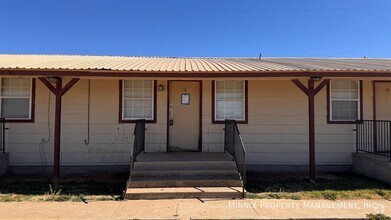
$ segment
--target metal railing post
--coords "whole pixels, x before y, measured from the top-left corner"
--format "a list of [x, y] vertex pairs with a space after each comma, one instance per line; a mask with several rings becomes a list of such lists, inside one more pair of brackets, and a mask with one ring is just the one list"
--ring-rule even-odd
[[357, 119], [356, 121], [356, 153], [358, 153], [359, 144], [358, 140], [359, 140], [358, 136], [359, 138], [359, 128], [358, 130], [359, 124], [358, 125], [359, 121]]
[[228, 130], [227, 125], [227, 121], [225, 121], [224, 126], [224, 151], [227, 152], [228, 152], [227, 148], [228, 150], [227, 144], [228, 146], [227, 135], [228, 131], [226, 130]]
[[137, 156], [145, 150], [145, 120], [137, 120], [136, 122], [134, 131], [133, 136], [133, 142], [131, 150], [130, 163], [130, 169], [129, 180], [131, 180], [134, 163], [137, 159]]
[[377, 120], [375, 120], [372, 122], [373, 130], [373, 149], [375, 153], [378, 151], [378, 129], [377, 124], [378, 126]]
[[233, 133], [232, 131], [232, 152], [234, 157], [233, 160], [236, 160], [235, 147], [235, 128], [233, 123], [231, 123]]
[[387, 136], [389, 136], [389, 140], [387, 142], [389, 150], [389, 155], [390, 161], [391, 163], [391, 121], [389, 121], [388, 124], [388, 131], [389, 135]]
[[245, 156], [246, 156], [244, 152], [243, 154], [243, 158], [242, 165], [243, 172], [242, 170], [243, 174], [242, 173], [243, 177], [242, 180], [243, 184], [243, 188], [242, 190], [243, 198], [245, 198], [245, 193], [246, 177], [246, 171]]
[[245, 198], [245, 194], [246, 174], [246, 164], [245, 159], [246, 151], [238, 128], [235, 120], [225, 120], [225, 130], [224, 149], [227, 153], [231, 154], [233, 162], [234, 160], [242, 182], [242, 194], [243, 198]]
[[382, 156], [389, 157], [391, 163], [391, 121], [387, 120], [356, 120], [356, 153], [361, 152], [359, 151], [378, 155]]
[[4, 118], [1, 118], [1, 122], [2, 126], [1, 124], [2, 130], [1, 132], [2, 136], [1, 144], [2, 148], [2, 153], [5, 154], [5, 122]]

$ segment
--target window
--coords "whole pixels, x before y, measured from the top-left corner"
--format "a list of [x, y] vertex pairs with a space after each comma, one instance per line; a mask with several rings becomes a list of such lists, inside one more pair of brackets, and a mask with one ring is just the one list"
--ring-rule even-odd
[[129, 120], [145, 119], [151, 121], [155, 119], [154, 113], [155, 99], [155, 86], [153, 80], [122, 80], [122, 122]]
[[213, 108], [214, 114], [214, 122], [223, 121], [226, 119], [230, 119], [238, 121], [246, 121], [246, 89], [246, 81], [236, 81], [230, 80], [232, 81], [215, 81], [214, 84], [214, 110]]
[[17, 120], [32, 120], [32, 101], [33, 93], [32, 89], [33, 81], [32, 79], [24, 78], [1, 78], [1, 99], [0, 103], [1, 107], [1, 117], [6, 119]]
[[356, 80], [330, 80], [329, 95], [330, 99], [329, 100], [329, 121], [344, 122], [352, 122], [360, 118], [361, 110], [361, 102], [360, 97], [361, 91], [360, 81]]

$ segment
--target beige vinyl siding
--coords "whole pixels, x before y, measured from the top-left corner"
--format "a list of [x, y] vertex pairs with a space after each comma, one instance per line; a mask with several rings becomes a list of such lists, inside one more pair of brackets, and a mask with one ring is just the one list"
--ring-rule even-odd
[[[240, 124], [239, 128], [248, 152], [247, 160], [248, 164], [308, 164], [308, 136], [307, 97], [291, 81], [287, 80], [249, 80], [248, 85], [248, 124]], [[118, 124], [119, 110], [119, 81], [112, 79], [91, 79], [91, 105], [90, 144], [85, 146], [84, 142], [87, 137], [87, 79], [82, 79], [63, 96], [61, 154], [61, 163], [65, 165], [128, 165], [133, 135], [134, 123]], [[6, 135], [7, 149], [10, 153], [10, 166], [27, 165], [41, 165], [40, 148], [39, 144], [43, 138], [48, 139], [48, 128], [47, 124], [49, 91], [38, 79], [36, 83], [35, 123], [7, 123], [8, 130]], [[327, 124], [327, 111], [326, 88], [316, 96], [316, 155], [318, 164], [351, 164], [351, 153], [355, 151], [355, 139], [354, 124]], [[203, 80], [202, 87], [202, 151], [215, 152], [223, 151], [224, 133], [222, 124], [212, 124], [212, 80]], [[157, 91], [157, 123], [147, 123], [146, 142], [146, 152], [166, 152], [167, 110], [167, 79], [158, 79], [157, 84], [163, 85], [164, 91]], [[53, 160], [54, 118], [54, 95], [50, 94], [51, 103], [50, 118], [51, 137], [50, 142], [44, 145], [46, 164], [51, 165]], [[363, 84], [364, 98], [364, 119], [372, 119], [372, 82], [368, 80]]]
[[[113, 165], [128, 164], [133, 136], [134, 124], [118, 124], [119, 114], [119, 84], [118, 80], [91, 79], [91, 88], [90, 141], [88, 145], [83, 144], [87, 137], [87, 103], [88, 79], [82, 79], [63, 96], [61, 142], [61, 163], [65, 165]], [[47, 122], [48, 118], [48, 109], [49, 91], [38, 79], [36, 84], [35, 123], [7, 123], [8, 130], [6, 132], [7, 149], [10, 153], [10, 165], [41, 165], [41, 159], [39, 149], [39, 144], [43, 138], [47, 139], [49, 135]], [[147, 125], [146, 149], [150, 151], [164, 151], [166, 148], [166, 93], [158, 93], [157, 108], [157, 123]], [[50, 142], [44, 145], [45, 156], [47, 165], [51, 165], [53, 160], [54, 118], [54, 104], [55, 98], [53, 94], [50, 94], [51, 105], [50, 112], [50, 121], [51, 135]]]
[[[239, 128], [245, 130], [242, 136], [250, 153], [247, 158], [249, 163], [254, 164], [308, 164], [308, 110], [307, 97], [290, 81], [269, 82], [265, 81], [249, 82], [249, 103], [257, 103], [249, 107], [249, 121], [251, 125], [259, 127], [254, 129], [248, 128]], [[326, 106], [325, 89], [315, 99], [316, 105], [315, 109], [316, 119], [316, 128], [319, 125], [326, 125]], [[325, 155], [319, 156], [319, 151], [317, 151], [317, 163], [324, 163], [323, 156], [329, 157], [328, 161], [331, 163], [347, 163], [348, 158], [342, 158], [329, 155]], [[322, 136], [317, 135], [317, 144], [324, 142]], [[342, 147], [329, 144], [323, 147], [331, 148]], [[350, 146], [345, 151], [351, 152]], [[327, 152], [332, 153], [332, 148]], [[332, 138], [338, 138], [333, 136]]]
[[[308, 108], [307, 97], [289, 80], [251, 80], [248, 84], [248, 124], [238, 124], [246, 148], [248, 153], [247, 160], [248, 164], [271, 164], [275, 165], [284, 164], [308, 164]], [[327, 165], [332, 164], [351, 164], [351, 153], [355, 151], [355, 133], [353, 130], [356, 125], [350, 124], [327, 124], [327, 90], [325, 87], [316, 97], [315, 101], [316, 125], [316, 152], [317, 164]], [[223, 125], [211, 125], [211, 110], [210, 81], [204, 82], [203, 133], [203, 150], [212, 152], [223, 150]], [[372, 119], [372, 83], [368, 79], [363, 85], [364, 119]]]

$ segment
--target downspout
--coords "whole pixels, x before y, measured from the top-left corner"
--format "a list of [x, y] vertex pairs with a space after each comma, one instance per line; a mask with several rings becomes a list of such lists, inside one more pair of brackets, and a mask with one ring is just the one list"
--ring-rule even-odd
[[89, 145], [90, 139], [90, 98], [91, 94], [90, 83], [90, 78], [88, 81], [88, 95], [87, 106], [88, 104], [87, 111], [87, 139], [85, 139], [85, 145]]

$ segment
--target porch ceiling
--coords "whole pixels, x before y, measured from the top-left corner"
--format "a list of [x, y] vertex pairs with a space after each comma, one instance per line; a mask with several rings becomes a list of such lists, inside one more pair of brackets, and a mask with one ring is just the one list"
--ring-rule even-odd
[[126, 77], [136, 73], [140, 76], [167, 76], [164, 74], [173, 73], [177, 76], [200, 76], [204, 77], [213, 76], [240, 76], [247, 77], [268, 76], [272, 77], [285, 76], [307, 76], [304, 74], [300, 75], [299, 73], [317, 74], [323, 76], [357, 76], [351, 73], [357, 74], [362, 77], [364, 72], [368, 77], [375, 76], [391, 76], [391, 59], [385, 58], [379, 59], [359, 58], [246, 58], [188, 58], [166, 57], [136, 57], [114, 56], [91, 56], [69, 55], [10, 55], [4, 54], [0, 56], [0, 71], [2, 75], [20, 75], [24, 71], [26, 75], [33, 75], [34, 72], [56, 72], [57, 75], [84, 76], [82, 75], [101, 76], [122, 76]]

